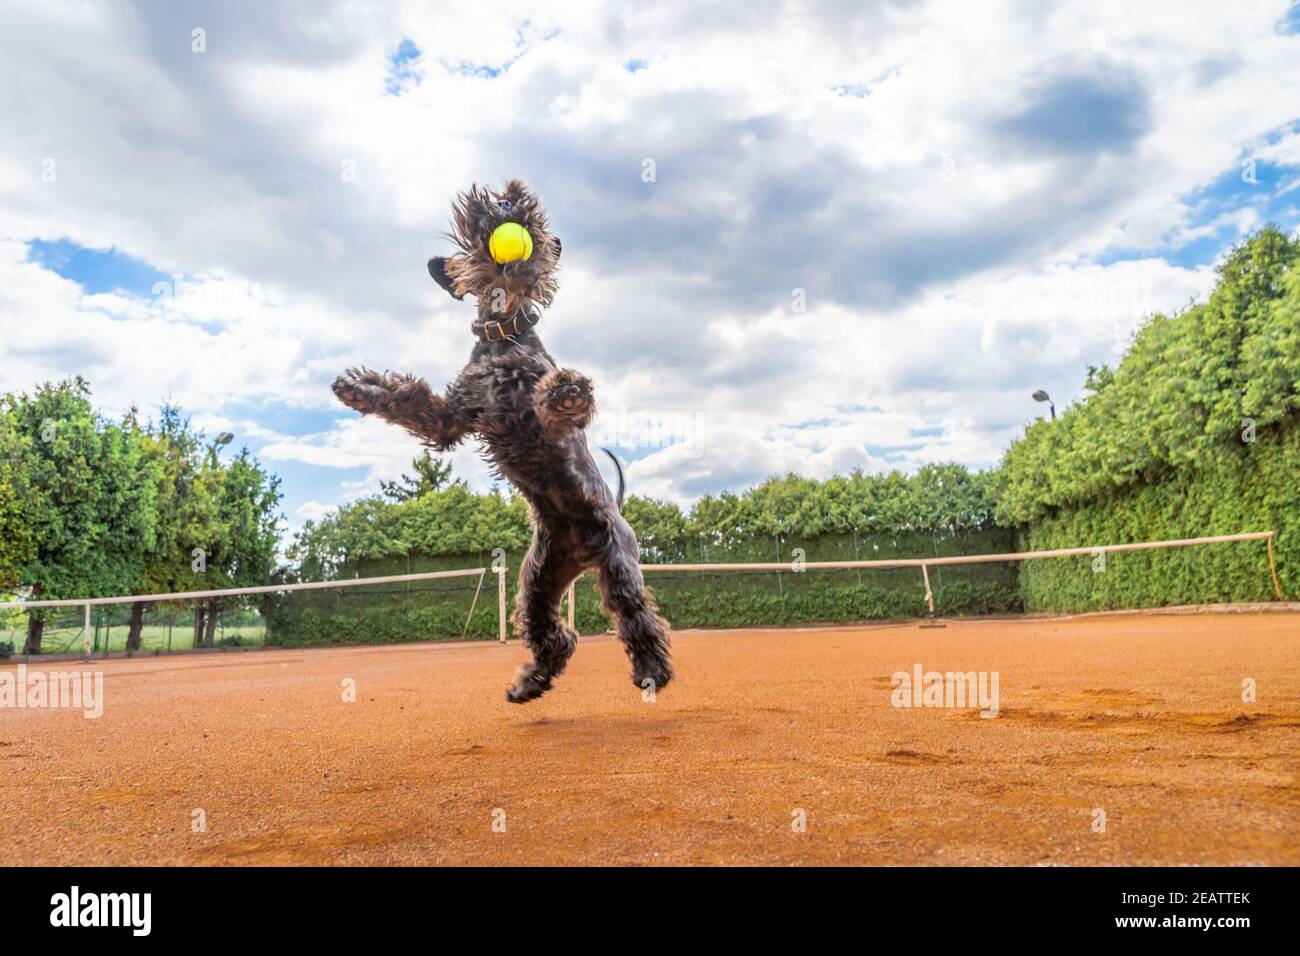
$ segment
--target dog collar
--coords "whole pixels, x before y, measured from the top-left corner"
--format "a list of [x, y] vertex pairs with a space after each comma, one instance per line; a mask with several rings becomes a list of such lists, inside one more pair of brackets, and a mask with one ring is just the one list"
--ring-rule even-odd
[[480, 318], [474, 320], [471, 325], [471, 330], [480, 338], [488, 342], [504, 341], [532, 328], [541, 320], [540, 311], [520, 309], [512, 318], [505, 320], [487, 320]]

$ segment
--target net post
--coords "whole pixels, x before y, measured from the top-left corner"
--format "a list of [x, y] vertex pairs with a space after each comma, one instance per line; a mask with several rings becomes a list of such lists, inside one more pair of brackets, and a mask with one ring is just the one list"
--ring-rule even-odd
[[[467, 638], [468, 632], [481, 591], [486, 571], [486, 569], [480, 569], [477, 585], [475, 591], [462, 633], [462, 641]], [[407, 582], [407, 604], [409, 608], [409, 582]]]
[[925, 599], [927, 603], [929, 615], [932, 619], [935, 614], [935, 610], [932, 591], [930, 581], [928, 575], [928, 565], [922, 562], [921, 567], [925, 589]]
[[947, 626], [936, 619], [933, 595], [928, 573], [928, 565], [923, 560], [920, 565], [922, 571], [925, 590], [925, 598], [928, 610], [927, 619], [919, 626], [923, 628], [943, 628]]
[[575, 610], [576, 578], [575, 581], [570, 583], [567, 592], [567, 622], [570, 630], [575, 630]]
[[505, 566], [494, 568], [498, 581], [498, 603], [499, 625], [499, 642], [503, 644], [507, 642], [506, 587]]
[[1269, 531], [1267, 539], [1267, 551], [1272, 581], [1276, 595], [1279, 601], [1286, 601], [1280, 585], [1275, 562], [1273, 544], [1276, 533], [1275, 531]]
[[84, 605], [83, 632], [83, 654], [85, 658], [89, 659], [92, 653], [91, 634], [90, 628], [91, 624], [91, 605], [88, 603]]

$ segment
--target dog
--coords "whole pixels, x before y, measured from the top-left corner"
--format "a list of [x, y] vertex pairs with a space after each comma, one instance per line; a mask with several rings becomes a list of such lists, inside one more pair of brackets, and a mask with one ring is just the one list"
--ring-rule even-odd
[[[562, 595], [583, 570], [596, 570], [605, 610], [614, 617], [618, 636], [630, 660], [634, 685], [654, 693], [672, 680], [669, 631], [643, 581], [636, 535], [621, 514], [623, 479], [616, 498], [599, 473], [584, 434], [596, 408], [590, 379], [556, 364], [534, 329], [557, 292], [556, 272], [562, 247], [535, 195], [517, 179], [499, 193], [474, 185], [454, 199], [451, 238], [458, 250], [453, 256], [429, 260], [429, 275], [456, 300], [473, 295], [477, 313], [470, 327], [476, 339], [468, 362], [443, 396], [434, 393], [423, 377], [353, 368], [333, 382], [333, 393], [348, 407], [402, 427], [436, 451], [447, 452], [471, 434], [478, 437], [495, 472], [512, 483], [529, 504], [534, 537], [521, 567], [512, 624], [533, 655], [507, 690], [507, 700], [521, 704], [547, 693], [574, 653], [577, 638], [558, 613]], [[533, 239], [529, 258], [500, 265], [488, 251], [492, 232], [505, 222], [519, 223]]]

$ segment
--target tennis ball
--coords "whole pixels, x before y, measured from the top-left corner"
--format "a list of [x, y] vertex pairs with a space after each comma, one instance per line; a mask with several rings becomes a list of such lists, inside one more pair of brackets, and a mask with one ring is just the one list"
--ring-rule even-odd
[[518, 223], [506, 222], [496, 228], [489, 239], [489, 251], [493, 259], [500, 264], [529, 259], [533, 250], [532, 238], [526, 229]]

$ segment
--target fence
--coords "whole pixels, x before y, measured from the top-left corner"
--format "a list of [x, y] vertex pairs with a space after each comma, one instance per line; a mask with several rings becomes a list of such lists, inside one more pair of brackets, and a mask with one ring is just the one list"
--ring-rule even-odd
[[[255, 597], [280, 596], [281, 602], [260, 601], [256, 613], [272, 619], [292, 604], [285, 596], [309, 593], [331, 594], [337, 608], [344, 594], [362, 594], [373, 605], [399, 596], [408, 602], [432, 593], [432, 589], [411, 590], [412, 583], [476, 577], [475, 586], [455, 590], [472, 592], [468, 611], [458, 632], [445, 633], [448, 610], [456, 605], [440, 599], [436, 617], [439, 627], [421, 631], [414, 639], [429, 639], [441, 636], [465, 636], [479, 603], [479, 597], [488, 568], [480, 567], [384, 576], [227, 589], [124, 596], [0, 602], [0, 609], [40, 610], [78, 608], [83, 612], [81, 638], [83, 655], [89, 657], [96, 651], [99, 628], [92, 621], [92, 612], [97, 609], [126, 606], [171, 609], [173, 619], [178, 611], [183, 620], [193, 615], [187, 609], [203, 607], [203, 602], [219, 601], [225, 608], [248, 612], [248, 600]], [[498, 576], [498, 597], [496, 611], [498, 638], [505, 640], [505, 591], [504, 572]], [[101, 651], [106, 655], [112, 648], [107, 638]], [[345, 639], [318, 643], [351, 643]], [[168, 650], [172, 646], [169, 627]]]
[[[825, 621], [933, 616], [939, 613], [995, 613], [1019, 609], [1014, 584], [1018, 562], [1088, 557], [1094, 572], [1104, 555], [1255, 541], [1266, 541], [1268, 576], [1278, 600], [1283, 600], [1273, 553], [1273, 530], [1204, 537], [1034, 551], [847, 560], [809, 561], [802, 552], [788, 562], [737, 562], [642, 564], [663, 613], [675, 627], [781, 625]], [[175, 605], [214, 599], [229, 602], [260, 595], [278, 598], [264, 603], [266, 643], [282, 645], [359, 644], [491, 636], [506, 641], [509, 578], [504, 561], [493, 566], [497, 579], [496, 607], [479, 599], [488, 567], [455, 569], [270, 586], [181, 593], [0, 603], [0, 608], [43, 609], [77, 607], [84, 609], [83, 654], [93, 653], [92, 608], [117, 605]], [[601, 632], [608, 627], [591, 574], [583, 586], [571, 585], [564, 608], [568, 621], [584, 633]], [[413, 583], [477, 577], [474, 586], [411, 588]], [[462, 619], [461, 603], [469, 603]]]

